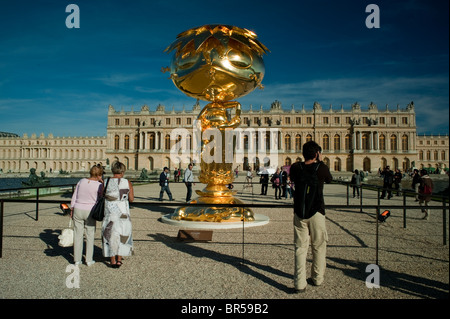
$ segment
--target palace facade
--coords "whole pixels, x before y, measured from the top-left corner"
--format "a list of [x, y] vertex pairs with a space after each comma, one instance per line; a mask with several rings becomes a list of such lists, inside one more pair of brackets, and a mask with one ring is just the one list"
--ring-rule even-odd
[[[302, 160], [301, 147], [307, 140], [314, 140], [322, 146], [324, 162], [334, 171], [352, 171], [356, 169], [367, 171], [375, 171], [388, 165], [393, 169], [398, 168], [405, 171], [414, 167], [436, 169], [449, 169], [449, 135], [417, 135], [415, 111], [413, 102], [402, 108], [377, 107], [373, 102], [363, 109], [358, 103], [354, 103], [349, 110], [344, 110], [343, 106], [335, 107], [330, 105], [326, 108], [315, 102], [311, 111], [302, 106], [299, 110], [293, 106], [288, 110], [283, 109], [279, 100], [271, 104], [270, 109], [253, 108], [242, 110], [240, 128], [262, 129], [267, 131], [267, 135], [261, 135], [267, 146], [277, 145], [278, 166], [289, 165], [295, 161]], [[26, 172], [31, 168], [35, 168], [39, 171], [63, 170], [68, 171], [88, 171], [93, 164], [100, 163], [107, 165], [115, 160], [123, 161], [129, 170], [139, 171], [144, 168], [151, 171], [160, 170], [165, 166], [172, 169], [178, 167], [185, 168], [187, 163], [178, 164], [171, 159], [170, 151], [178, 137], [170, 137], [173, 130], [183, 128], [190, 132], [202, 107], [197, 102], [189, 111], [184, 108], [180, 111], [168, 110], [162, 105], [158, 105], [154, 111], [144, 104], [139, 111], [116, 110], [111, 104], [108, 110], [107, 137], [73, 137], [65, 138], [37, 135], [19, 137], [14, 134], [7, 136], [0, 135], [0, 167], [3, 171]], [[249, 144], [249, 138], [253, 138], [256, 145], [260, 142], [258, 134], [244, 136], [244, 159], [242, 163], [237, 163], [243, 170], [250, 166], [257, 170], [268, 159], [256, 156], [256, 161], [249, 160], [245, 153]], [[268, 131], [276, 129], [277, 135], [271, 135]], [[192, 146], [192, 135], [188, 135], [189, 142]]]

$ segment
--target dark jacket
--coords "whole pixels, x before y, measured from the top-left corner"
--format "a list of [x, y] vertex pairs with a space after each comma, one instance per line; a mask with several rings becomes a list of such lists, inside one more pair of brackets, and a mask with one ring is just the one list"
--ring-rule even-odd
[[163, 172], [160, 174], [159, 181], [159, 185], [162, 186], [168, 185], [168, 181], [169, 182], [165, 172]]
[[[315, 210], [315, 212], [319, 212], [325, 215], [325, 209], [324, 198], [323, 193], [324, 183], [330, 183], [332, 180], [332, 176], [327, 165], [321, 161], [317, 170], [318, 181], [319, 183], [318, 193], [315, 200], [313, 207]], [[298, 177], [301, 173], [300, 162], [295, 162], [297, 163], [292, 164], [290, 170], [290, 175], [291, 181], [295, 184], [293, 185], [298, 185]], [[305, 165], [305, 169], [313, 169], [314, 164], [308, 164], [310, 165]], [[294, 189], [294, 202], [295, 200], [295, 191]]]

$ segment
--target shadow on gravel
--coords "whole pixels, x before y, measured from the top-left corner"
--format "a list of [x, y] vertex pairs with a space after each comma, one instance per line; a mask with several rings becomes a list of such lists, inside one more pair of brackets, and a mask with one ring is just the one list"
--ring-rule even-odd
[[[432, 299], [449, 299], [449, 285], [443, 282], [386, 269], [380, 266], [380, 288], [389, 289], [417, 298]], [[326, 258], [333, 263], [328, 263], [327, 267], [340, 270], [346, 275], [353, 278], [361, 280], [361, 285], [365, 285], [366, 278], [368, 277], [371, 272], [366, 272], [367, 263], [360, 262], [339, 258], [330, 257]], [[386, 293], [385, 299], [390, 299], [389, 293]]]
[[274, 280], [259, 272], [255, 269], [271, 273], [275, 275], [288, 278], [293, 280], [293, 275], [279, 270], [270, 266], [260, 264], [238, 257], [220, 253], [196, 246], [189, 245], [188, 243], [180, 242], [175, 238], [159, 233], [157, 234], [148, 234], [148, 236], [159, 242], [164, 244], [168, 247], [190, 255], [194, 257], [203, 258], [209, 258], [217, 262], [224, 263], [235, 267], [244, 273], [252, 276], [286, 293], [292, 292], [292, 288]]

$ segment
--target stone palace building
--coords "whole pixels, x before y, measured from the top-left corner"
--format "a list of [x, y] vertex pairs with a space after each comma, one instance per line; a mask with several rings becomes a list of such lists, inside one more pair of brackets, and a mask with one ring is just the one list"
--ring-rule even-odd
[[[264, 129], [277, 131], [277, 136], [266, 134], [263, 141], [268, 146], [272, 145], [270, 139], [276, 138], [275, 144], [278, 148], [278, 166], [289, 165], [295, 161], [302, 160], [301, 149], [305, 142], [312, 139], [322, 145], [324, 162], [329, 166], [331, 171], [352, 171], [356, 169], [374, 172], [388, 165], [393, 169], [398, 168], [404, 171], [414, 168], [449, 169], [449, 135], [417, 135], [415, 111], [413, 102], [403, 107], [378, 107], [374, 102], [363, 108], [359, 103], [354, 103], [349, 110], [344, 110], [343, 106], [336, 107], [332, 106], [324, 107], [315, 102], [311, 110], [305, 110], [304, 105], [299, 109], [293, 106], [289, 109], [283, 109], [279, 100], [271, 104], [270, 109], [253, 108], [242, 110], [240, 128]], [[88, 171], [91, 166], [98, 163], [108, 165], [115, 160], [123, 161], [129, 170], [139, 171], [144, 168], [150, 171], [161, 170], [165, 165], [171, 169], [177, 167], [186, 168], [186, 163], [173, 163], [170, 154], [170, 149], [177, 141], [171, 138], [171, 131], [182, 128], [192, 132], [194, 122], [202, 108], [197, 102], [190, 110], [184, 109], [180, 111], [168, 110], [162, 105], [158, 105], [154, 111], [144, 104], [139, 111], [132, 110], [116, 110], [111, 104], [108, 110], [107, 137], [55, 137], [51, 134], [47, 136], [33, 134], [29, 136], [25, 134], [21, 137], [12, 133], [0, 133], [0, 167], [3, 172], [27, 172], [32, 168], [36, 168], [37, 172], [66, 171]], [[248, 144], [249, 135], [244, 137], [244, 161], [235, 165], [240, 165], [240, 170], [250, 167], [257, 169], [267, 160], [256, 155], [256, 161], [249, 161], [245, 154]], [[259, 143], [256, 133], [253, 137]], [[193, 140], [189, 134], [188, 139]]]

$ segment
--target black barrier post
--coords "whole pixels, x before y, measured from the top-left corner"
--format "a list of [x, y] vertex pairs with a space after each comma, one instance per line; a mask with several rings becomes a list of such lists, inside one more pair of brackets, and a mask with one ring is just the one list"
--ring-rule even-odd
[[404, 205], [403, 210], [403, 228], [406, 228], [406, 194], [407, 193], [403, 192], [403, 207]]
[[35, 220], [38, 221], [38, 217], [40, 216], [38, 216], [39, 206], [39, 187], [37, 187], [36, 190], [36, 215]]
[[358, 188], [360, 188], [359, 194], [360, 192], [360, 213], [362, 213], [362, 209], [363, 197], [363, 188], [362, 186]]
[[379, 205], [377, 205], [376, 210], [376, 263], [377, 267], [378, 265], [379, 256], [378, 258], [379, 249], [379, 221], [380, 209]]
[[244, 242], [244, 236], [245, 230], [244, 232], [245, 227], [244, 222], [245, 224], [245, 219], [246, 218], [242, 217], [242, 260], [241, 264], [244, 265], [244, 259], [245, 261], [244, 252], [245, 245]]
[[3, 224], [4, 206], [4, 200], [0, 201], [0, 258], [2, 258], [3, 239]]
[[347, 205], [349, 205], [349, 183], [346, 183], [347, 193]]
[[447, 234], [446, 223], [447, 225], [446, 218], [446, 198], [443, 197], [442, 199], [443, 205], [443, 245], [447, 245]]

